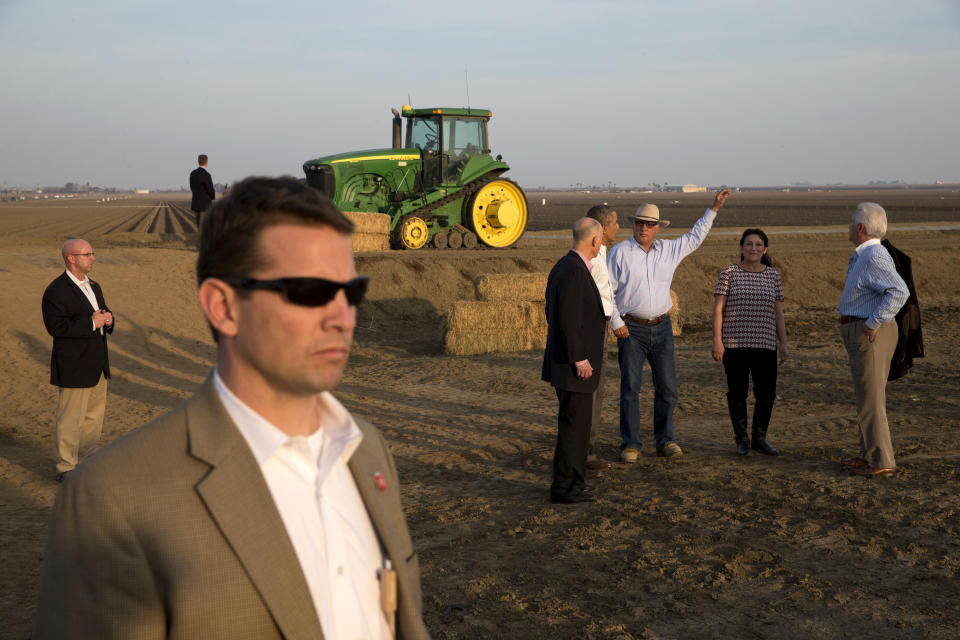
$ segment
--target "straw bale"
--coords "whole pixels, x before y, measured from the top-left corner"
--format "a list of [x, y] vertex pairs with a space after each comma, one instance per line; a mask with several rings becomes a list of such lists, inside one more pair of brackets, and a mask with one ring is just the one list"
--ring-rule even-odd
[[350, 236], [353, 252], [385, 251], [390, 249], [389, 235], [378, 233], [354, 233]]
[[512, 330], [525, 327], [546, 326], [546, 320], [543, 302], [494, 302], [472, 301], [456, 301], [447, 318], [447, 325], [450, 330], [461, 331], [492, 330], [501, 329]]
[[669, 311], [673, 337], [680, 336], [682, 333], [683, 322], [679, 300], [679, 299], [675, 291], [671, 289], [670, 294], [672, 305], [670, 312]]
[[475, 291], [477, 300], [486, 301], [544, 301], [548, 273], [509, 273], [507, 274], [482, 274], [477, 276], [474, 281]]
[[391, 218], [389, 215], [375, 212], [357, 212], [345, 211], [344, 214], [354, 225], [354, 234], [389, 234]]
[[530, 328], [523, 328], [510, 331], [486, 330], [449, 330], [445, 337], [445, 351], [447, 355], [462, 356], [489, 353], [508, 353], [526, 351], [535, 349], [542, 350], [546, 344], [546, 326]]

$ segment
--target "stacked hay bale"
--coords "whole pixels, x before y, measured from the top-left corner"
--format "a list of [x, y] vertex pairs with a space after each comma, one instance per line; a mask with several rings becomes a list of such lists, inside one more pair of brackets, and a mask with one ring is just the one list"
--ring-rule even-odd
[[[548, 274], [543, 273], [527, 274], [481, 274], [474, 279], [476, 301], [456, 301], [446, 318], [445, 352], [449, 355], [474, 355], [496, 352], [515, 352], [546, 348], [547, 321], [543, 307]], [[674, 336], [680, 335], [682, 327], [677, 294], [671, 290], [671, 323]]]
[[352, 248], [354, 252], [382, 251], [390, 249], [390, 223], [391, 219], [389, 215], [375, 212], [342, 212], [354, 225], [354, 231], [351, 235]]
[[529, 274], [481, 274], [474, 279], [476, 301], [456, 301], [446, 320], [445, 350], [448, 355], [473, 355], [495, 352], [516, 352], [545, 348], [547, 327], [544, 309], [544, 297], [548, 273]]
[[673, 336], [681, 336], [683, 324], [680, 306], [678, 297], [674, 290], [670, 289], [670, 294], [672, 305], [670, 312], [670, 318]]
[[482, 274], [477, 276], [474, 281], [475, 295], [477, 300], [490, 302], [511, 301], [533, 301], [544, 303], [548, 273], [515, 274]]

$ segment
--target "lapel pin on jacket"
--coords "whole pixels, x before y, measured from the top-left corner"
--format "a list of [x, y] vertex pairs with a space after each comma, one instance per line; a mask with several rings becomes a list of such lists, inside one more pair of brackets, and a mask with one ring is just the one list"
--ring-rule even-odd
[[380, 472], [376, 472], [374, 475], [374, 480], [376, 485], [379, 490], [386, 490], [388, 485], [385, 476]]

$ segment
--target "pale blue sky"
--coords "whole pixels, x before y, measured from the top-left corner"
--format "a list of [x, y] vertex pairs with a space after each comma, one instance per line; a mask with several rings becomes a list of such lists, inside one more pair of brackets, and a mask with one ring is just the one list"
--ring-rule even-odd
[[492, 109], [491, 145], [512, 167], [510, 175], [527, 188], [613, 182], [622, 187], [654, 182], [745, 185], [891, 180], [960, 182], [960, 0], [684, 2], [525, 0], [474, 2], [239, 2], [167, 0], [163, 3], [47, 0], [0, 0], [0, 185], [61, 185], [68, 181], [120, 187], [175, 188], [185, 185], [198, 153], [208, 153], [215, 181], [229, 183], [250, 174], [301, 176], [304, 160], [339, 152], [389, 146], [390, 110], [412, 100], [413, 106], [466, 106], [465, 69], [469, 71], [470, 106]]

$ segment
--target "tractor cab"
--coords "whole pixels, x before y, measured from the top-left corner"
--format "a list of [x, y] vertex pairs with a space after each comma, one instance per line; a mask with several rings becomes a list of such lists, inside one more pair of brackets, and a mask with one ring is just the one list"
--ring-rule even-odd
[[404, 105], [402, 115], [408, 119], [405, 148], [420, 150], [423, 166], [422, 178], [424, 187], [452, 186], [459, 185], [469, 161], [476, 156], [489, 154], [487, 127], [491, 112], [486, 110], [438, 108], [426, 109], [415, 109]]

